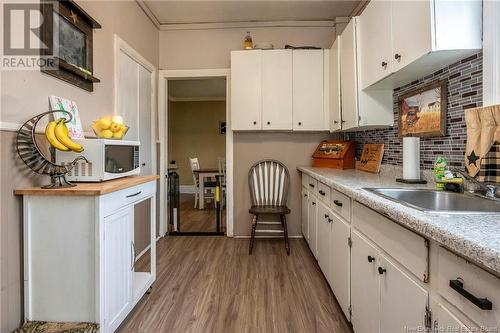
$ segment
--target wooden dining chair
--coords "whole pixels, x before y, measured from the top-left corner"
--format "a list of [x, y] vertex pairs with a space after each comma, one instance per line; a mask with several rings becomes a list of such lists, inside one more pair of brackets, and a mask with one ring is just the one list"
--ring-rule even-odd
[[[200, 166], [199, 161], [197, 157], [191, 158], [190, 156], [189, 161], [192, 173], [195, 190], [195, 194], [194, 209], [199, 205], [199, 201], [201, 197], [200, 192], [199, 179], [198, 175], [193, 171], [200, 170]], [[214, 193], [215, 187], [215, 182], [205, 182], [204, 187], [208, 193], [204, 195], [204, 199], [213, 199], [215, 207], [215, 197]]]
[[[291, 212], [287, 205], [288, 194], [290, 179], [289, 171], [283, 163], [275, 160], [262, 160], [253, 165], [249, 171], [248, 178], [252, 205], [248, 212], [253, 216], [249, 249], [249, 254], [252, 254], [253, 247], [256, 233], [283, 233], [287, 255], [291, 254], [288, 239], [287, 223], [286, 216]], [[279, 216], [279, 222], [259, 222], [260, 215], [270, 215]], [[257, 229], [257, 225], [278, 225], [282, 229]]]

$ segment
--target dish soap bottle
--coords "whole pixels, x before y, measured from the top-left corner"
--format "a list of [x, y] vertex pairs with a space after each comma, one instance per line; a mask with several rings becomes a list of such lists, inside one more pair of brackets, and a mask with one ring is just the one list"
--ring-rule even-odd
[[243, 46], [245, 50], [249, 50], [253, 49], [253, 43], [252, 38], [249, 31], [247, 34], [244, 40]]

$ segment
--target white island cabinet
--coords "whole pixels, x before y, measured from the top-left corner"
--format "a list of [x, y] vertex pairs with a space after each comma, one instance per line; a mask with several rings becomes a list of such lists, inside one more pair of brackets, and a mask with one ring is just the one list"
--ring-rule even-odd
[[[155, 198], [157, 176], [136, 176], [100, 183], [82, 183], [72, 188], [48, 190], [33, 188], [15, 190], [16, 194], [23, 195], [24, 225], [24, 299], [26, 321], [80, 322], [98, 323], [101, 333], [114, 332], [155, 280], [156, 255], [155, 238], [156, 217]], [[147, 230], [136, 236], [133, 230]]]

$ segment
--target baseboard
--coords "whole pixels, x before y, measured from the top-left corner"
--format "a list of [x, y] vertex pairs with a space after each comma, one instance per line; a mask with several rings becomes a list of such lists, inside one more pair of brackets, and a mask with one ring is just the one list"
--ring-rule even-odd
[[[274, 236], [258, 235], [260, 236], [255, 236], [255, 238], [260, 238], [277, 239], [283, 239], [283, 236]], [[248, 235], [244, 235], [236, 236], [236, 235], [232, 237], [234, 238], [241, 239], [248, 239], [252, 236]], [[289, 239], [300, 239], [305, 238], [301, 235], [297, 235], [293, 236], [288, 236]]]
[[195, 186], [193, 185], [180, 185], [180, 193], [183, 194], [194, 194], [195, 192]]

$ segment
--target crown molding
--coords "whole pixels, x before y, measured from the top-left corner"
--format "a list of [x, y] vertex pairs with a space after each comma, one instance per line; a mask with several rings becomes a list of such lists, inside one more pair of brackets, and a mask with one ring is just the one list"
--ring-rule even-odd
[[151, 21], [155, 26], [156, 28], [160, 30], [160, 27], [161, 25], [159, 21], [152, 11], [150, 9], [145, 3], [144, 1], [140, 0], [136, 0], [136, 2], [146, 15]]
[[193, 23], [174, 23], [170, 24], [166, 23], [160, 23], [160, 30], [163, 31], [190, 30], [202, 30], [225, 29], [235, 29], [258, 28], [283, 27], [329, 27], [333, 28], [335, 25], [335, 20], [326, 20], [322, 21], [258, 21], [236, 22]]

